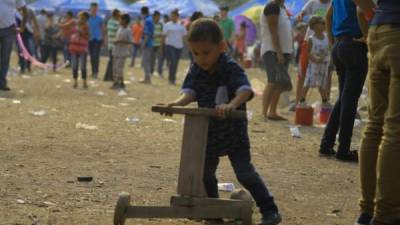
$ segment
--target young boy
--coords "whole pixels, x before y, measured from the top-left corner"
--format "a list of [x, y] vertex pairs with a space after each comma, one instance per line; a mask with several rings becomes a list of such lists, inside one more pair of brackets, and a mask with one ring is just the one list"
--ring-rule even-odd
[[[210, 19], [199, 19], [192, 24], [187, 38], [189, 47], [193, 55], [194, 61], [183, 84], [182, 93], [181, 97], [167, 105], [171, 107], [176, 106], [185, 106], [192, 102], [197, 101], [199, 107], [212, 108], [216, 108], [218, 114], [222, 117], [234, 109], [242, 110], [246, 110], [246, 102], [253, 98], [253, 93], [250, 84], [244, 71], [239, 65], [225, 54], [226, 47], [221, 30], [216, 22]], [[257, 172], [251, 162], [249, 137], [247, 131], [247, 119], [210, 119], [208, 137], [204, 174], [204, 183], [206, 191], [209, 197], [218, 198], [218, 193], [216, 171], [219, 161], [219, 157], [227, 155], [229, 158], [239, 182], [249, 191], [255, 200], [260, 210], [262, 217], [261, 225], [275, 225], [281, 223], [281, 217], [279, 213], [273, 197], [269, 192], [266, 186]]]
[[118, 30], [115, 39], [115, 43], [114, 41], [115, 46], [113, 50], [113, 61], [114, 79], [114, 83], [112, 87], [114, 89], [125, 89], [123, 73], [125, 64], [126, 58], [130, 56], [130, 46], [132, 45], [131, 36], [131, 31], [129, 27], [130, 20], [130, 16], [127, 14], [123, 14], [120, 19], [120, 26]]

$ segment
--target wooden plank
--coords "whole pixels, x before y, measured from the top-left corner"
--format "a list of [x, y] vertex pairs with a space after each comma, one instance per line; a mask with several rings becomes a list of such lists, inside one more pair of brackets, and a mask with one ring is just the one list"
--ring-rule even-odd
[[205, 197], [207, 196], [205, 191], [203, 181], [205, 154], [207, 142], [208, 128], [209, 120], [207, 117], [187, 115], [186, 114], [185, 121], [183, 139], [179, 173], [177, 193], [182, 196], [199, 197]]
[[[153, 112], [165, 113], [178, 114], [190, 115], [195, 116], [216, 117], [218, 117], [215, 109], [205, 108], [195, 108], [175, 107], [157, 106], [153, 106], [152, 109]], [[229, 118], [238, 119], [242, 118], [246, 118], [247, 115], [245, 111], [234, 110], [226, 117]]]
[[242, 218], [242, 208], [237, 206], [219, 206], [197, 207], [166, 207], [160, 206], [156, 207], [136, 206], [129, 206], [126, 212], [126, 217], [129, 218], [187, 218], [196, 219], [219, 218], [234, 219], [238, 219]]
[[[248, 204], [246, 201], [236, 200], [227, 199], [215, 198], [202, 198], [174, 196], [172, 196], [170, 201], [172, 206], [184, 206], [189, 207], [196, 206], [200, 207], [201, 206], [248, 206]], [[250, 210], [252, 207], [250, 203], [250, 205]]]

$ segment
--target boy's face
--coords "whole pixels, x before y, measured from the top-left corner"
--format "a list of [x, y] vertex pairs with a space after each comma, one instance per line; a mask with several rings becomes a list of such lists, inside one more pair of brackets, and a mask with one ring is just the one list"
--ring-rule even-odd
[[208, 41], [202, 41], [198, 42], [189, 42], [189, 47], [192, 53], [194, 60], [199, 67], [204, 70], [212, 73], [214, 70], [218, 60], [220, 56], [224, 51], [225, 49], [225, 45], [222, 41], [218, 44], [213, 43]]
[[313, 26], [315, 27], [313, 27], [315, 32], [324, 32], [325, 30], [325, 23], [318, 23]]

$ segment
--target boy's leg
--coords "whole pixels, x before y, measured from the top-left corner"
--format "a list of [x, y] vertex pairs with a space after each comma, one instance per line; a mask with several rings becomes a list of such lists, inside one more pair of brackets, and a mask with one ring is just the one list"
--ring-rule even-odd
[[72, 54], [71, 57], [71, 63], [72, 67], [73, 77], [75, 80], [78, 79], [78, 73], [79, 63], [79, 59], [77, 54]]
[[203, 180], [206, 192], [209, 198], [219, 198], [218, 187], [218, 181], [216, 176], [216, 172], [219, 162], [219, 157], [216, 155], [206, 155], [206, 157], [204, 167], [204, 175]]
[[87, 80], [87, 54], [81, 54], [80, 56], [81, 72], [82, 74], [81, 75], [83, 80]]
[[229, 151], [228, 155], [232, 166], [239, 182], [250, 192], [256, 203], [259, 208], [262, 215], [269, 215], [274, 213], [278, 213], [278, 208], [274, 201], [274, 199], [261, 178], [255, 169], [251, 162], [250, 150], [248, 148], [244, 149], [237, 149]]
[[10, 62], [11, 55], [12, 51], [12, 47], [15, 39], [15, 35], [11, 28], [7, 28], [9, 29], [3, 29], [0, 33], [0, 88], [6, 88], [7, 86], [7, 80], [6, 78], [8, 73]]

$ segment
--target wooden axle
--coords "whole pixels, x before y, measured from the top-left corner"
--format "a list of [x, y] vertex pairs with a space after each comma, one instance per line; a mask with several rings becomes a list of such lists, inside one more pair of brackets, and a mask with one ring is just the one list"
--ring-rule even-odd
[[[155, 112], [173, 114], [180, 114], [194, 116], [214, 117], [218, 117], [218, 116], [215, 109], [205, 108], [196, 108], [176, 107], [168, 107], [160, 105], [161, 106], [153, 106], [151, 111]], [[227, 118], [235, 119], [246, 118], [247, 115], [245, 111], [235, 110], [233, 110], [228, 116], [227, 114]]]

